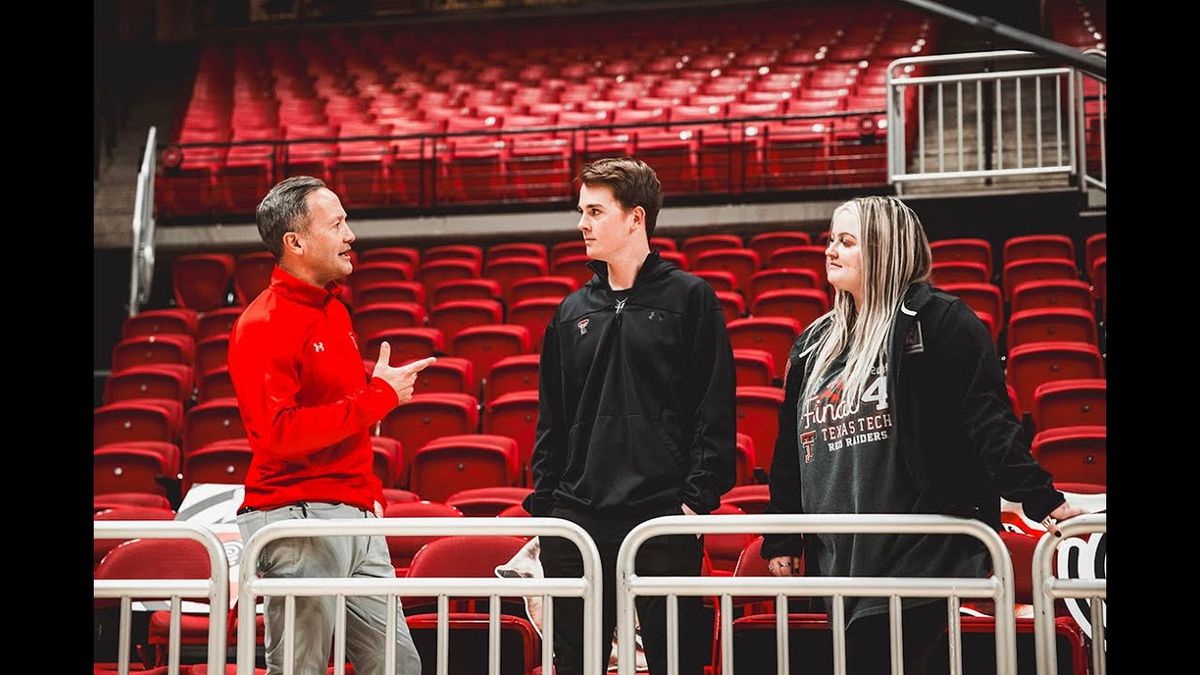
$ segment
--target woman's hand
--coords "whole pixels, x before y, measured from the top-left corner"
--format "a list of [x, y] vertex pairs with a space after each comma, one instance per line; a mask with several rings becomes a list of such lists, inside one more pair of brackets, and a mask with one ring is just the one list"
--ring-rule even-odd
[[1057, 525], [1060, 522], [1076, 516], [1088, 513], [1082, 508], [1072, 506], [1065, 501], [1052, 511], [1041, 523], [1046, 529], [1056, 537], [1062, 536]]
[[768, 567], [772, 575], [777, 576], [799, 576], [799, 572], [800, 558], [791, 556], [780, 556], [772, 558], [768, 561]]

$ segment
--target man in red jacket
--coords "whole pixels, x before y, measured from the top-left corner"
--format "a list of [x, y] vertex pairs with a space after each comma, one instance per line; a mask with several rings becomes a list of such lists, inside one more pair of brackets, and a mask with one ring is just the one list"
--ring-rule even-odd
[[[353, 271], [348, 253], [355, 238], [337, 195], [316, 178], [296, 175], [274, 186], [257, 208], [256, 221], [262, 240], [278, 261], [268, 288], [249, 304], [232, 329], [228, 353], [229, 370], [253, 454], [237, 519], [243, 542], [267, 524], [288, 519], [382, 518], [384, 500], [380, 480], [374, 475], [369, 429], [396, 406], [410, 399], [417, 374], [436, 359], [429, 358], [396, 368], [389, 364], [390, 346], [383, 343], [371, 378], [364, 377], [361, 357], [346, 306], [340, 301], [338, 281]], [[395, 577], [384, 536], [280, 539], [264, 547], [256, 568], [262, 577]], [[386, 605], [384, 597], [351, 596], [347, 597], [346, 642], [348, 658], [359, 675], [384, 675]], [[334, 597], [297, 597], [295, 603], [295, 664], [297, 673], [325, 673], [336, 616]], [[266, 599], [266, 644], [268, 672], [283, 672], [284, 597]], [[421, 672], [420, 660], [397, 602], [396, 674], [415, 675]]]

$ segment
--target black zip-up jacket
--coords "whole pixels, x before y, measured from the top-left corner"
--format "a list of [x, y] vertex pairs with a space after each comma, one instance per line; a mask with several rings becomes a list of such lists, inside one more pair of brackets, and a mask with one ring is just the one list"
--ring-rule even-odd
[[524, 505], [533, 516], [545, 516], [556, 506], [630, 522], [678, 512], [684, 503], [698, 513], [710, 513], [735, 481], [735, 368], [722, 310], [710, 284], [661, 258], [657, 251], [649, 254], [621, 304], [609, 285], [606, 263], [595, 261], [589, 264], [596, 274], [586, 285], [563, 300], [544, 333], [539, 372], [539, 411], [532, 462], [535, 489]]
[[[1041, 520], [1065, 500], [1052, 484], [1052, 477], [1034, 461], [1024, 429], [1011, 410], [1005, 381], [989, 332], [965, 302], [924, 282], [910, 285], [895, 321], [887, 369], [888, 385], [893, 403], [893, 418], [905, 464], [922, 495], [917, 507], [923, 512], [975, 518], [1000, 530], [999, 497], [1021, 503], [1028, 518]], [[789, 354], [790, 368], [779, 419], [779, 432], [771, 469], [769, 513], [802, 513], [797, 424], [797, 401], [810, 359], [815, 353], [813, 338], [827, 323], [823, 322], [800, 335]], [[799, 535], [766, 535], [762, 549], [763, 558], [801, 554], [802, 543]]]

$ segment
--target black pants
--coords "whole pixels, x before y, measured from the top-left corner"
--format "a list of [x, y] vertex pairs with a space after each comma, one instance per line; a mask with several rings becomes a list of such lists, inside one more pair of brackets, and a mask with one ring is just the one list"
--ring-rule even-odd
[[[904, 675], [923, 675], [927, 672], [943, 672], [949, 654], [936, 650], [948, 625], [947, 606], [945, 600], [941, 600], [903, 611], [901, 627], [903, 635]], [[846, 630], [846, 659], [848, 675], [890, 675], [891, 646], [889, 627], [889, 614], [885, 613], [858, 618]]]
[[[638, 575], [698, 576], [701, 570], [703, 551], [702, 541], [693, 534], [654, 537], [640, 547], [634, 564]], [[555, 597], [554, 602], [554, 648], [557, 675], [575, 675], [583, 671], [583, 599]], [[707, 654], [711, 651], [711, 637], [704, 624], [701, 597], [678, 596], [680, 675], [701, 675]], [[612, 534], [588, 530], [598, 546], [602, 568], [602, 617], [600, 653], [602, 672], [606, 671], [611, 651], [613, 631], [616, 625], [616, 562], [621, 540]], [[665, 675], [667, 654], [666, 635], [666, 597], [638, 597], [635, 601], [647, 661], [651, 675]], [[568, 540], [556, 537], [541, 537], [540, 558], [546, 578], [579, 577], [583, 574], [582, 559], [576, 546]], [[556, 510], [553, 516], [574, 519]]]

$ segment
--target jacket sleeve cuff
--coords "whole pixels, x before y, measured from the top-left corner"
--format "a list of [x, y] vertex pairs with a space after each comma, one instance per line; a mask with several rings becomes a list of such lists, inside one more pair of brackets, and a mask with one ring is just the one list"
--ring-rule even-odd
[[539, 495], [535, 492], [528, 495], [522, 502], [523, 507], [532, 517], [545, 517], [549, 515], [553, 507], [552, 499], [548, 497]]
[[368, 386], [368, 390], [366, 410], [372, 423], [379, 421], [399, 404], [398, 394], [393, 387], [380, 377], [373, 377]]
[[800, 557], [803, 553], [803, 540], [801, 535], [781, 534], [766, 534], [761, 549], [761, 557], [766, 560], [777, 557], [784, 556]]
[[1049, 513], [1066, 501], [1065, 496], [1057, 490], [1052, 489], [1031, 496], [1022, 502], [1022, 508], [1026, 516], [1031, 520], [1040, 521], [1047, 517]]

